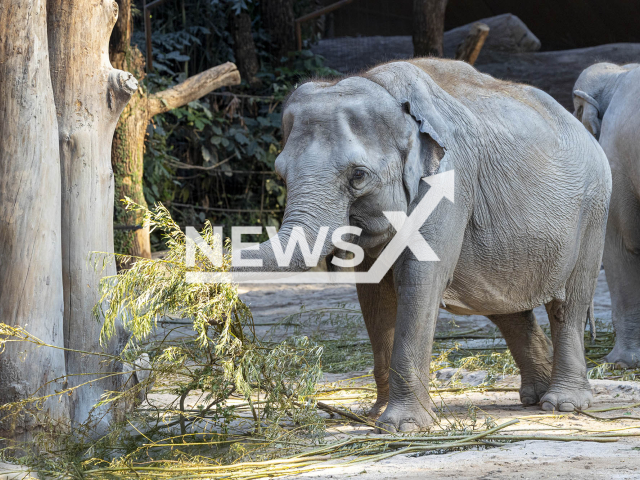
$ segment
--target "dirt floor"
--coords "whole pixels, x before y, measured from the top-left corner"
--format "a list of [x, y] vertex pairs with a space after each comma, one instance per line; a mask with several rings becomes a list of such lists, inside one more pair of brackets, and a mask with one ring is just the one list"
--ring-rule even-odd
[[[376, 463], [368, 462], [300, 474], [294, 478], [357, 478], [361, 479], [476, 478], [585, 478], [640, 479], [640, 437], [624, 436], [614, 443], [540, 441], [523, 441], [503, 446], [441, 454], [416, 455], [399, 455]], [[494, 391], [438, 394], [434, 401], [444, 414], [440, 416], [441, 428], [447, 429], [456, 418], [468, 422], [471, 414], [481, 426], [486, 420], [500, 424], [516, 418], [521, 421], [503, 431], [514, 434], [568, 435], [573, 433], [592, 434], [605, 431], [617, 434], [640, 434], [640, 381], [591, 380], [595, 409], [618, 407], [618, 410], [592, 414], [604, 418], [617, 418], [609, 421], [576, 414], [548, 415], [537, 407], [522, 407], [516, 391]], [[347, 285], [248, 285], [240, 287], [241, 298], [252, 308], [259, 335], [284, 336], [282, 328], [272, 328], [273, 324], [299, 312], [302, 304], [308, 310], [344, 306], [358, 308], [355, 287]], [[487, 318], [475, 316], [457, 317], [441, 311], [436, 337], [446, 338], [452, 331], [473, 332], [474, 336], [495, 332], [493, 324]], [[351, 385], [374, 387], [370, 369], [324, 375], [324, 382], [327, 387]], [[600, 329], [610, 328], [610, 298], [603, 271], [601, 272], [595, 299], [595, 314]], [[437, 372], [436, 380], [445, 387], [454, 373], [459, 385], [476, 385], [484, 381], [488, 372], [445, 369]], [[342, 439], [349, 435], [375, 435], [371, 427], [342, 422], [337, 417], [333, 426], [329, 428], [329, 441]], [[345, 391], [322, 399], [327, 403], [361, 413], [367, 407], [351, 393]], [[467, 348], [504, 348], [504, 342], [499, 336], [494, 339], [456, 339]], [[505, 375], [495, 383], [495, 387], [519, 387], [519, 376]], [[341, 333], [339, 324], [333, 328], [322, 327], [324, 338], [337, 338]], [[540, 325], [549, 324], [544, 307], [535, 310]], [[315, 326], [309, 323], [297, 333], [313, 334]], [[367, 338], [363, 325], [355, 337]], [[624, 408], [635, 403], [635, 408]]]

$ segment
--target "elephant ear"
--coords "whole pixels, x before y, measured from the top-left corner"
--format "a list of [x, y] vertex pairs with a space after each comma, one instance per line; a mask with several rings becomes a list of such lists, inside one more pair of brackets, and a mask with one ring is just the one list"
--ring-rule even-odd
[[[447, 121], [440, 111], [448, 102], [444, 101], [448, 96], [433, 80], [428, 74], [418, 67], [407, 62], [394, 62], [375, 68], [368, 72], [367, 78], [377, 83], [387, 90], [398, 102], [400, 107], [418, 124], [418, 136], [414, 138], [410, 149], [406, 155], [403, 173], [403, 181], [408, 197], [409, 204], [416, 198], [420, 184], [421, 178], [435, 174], [443, 168], [441, 164], [452, 134]], [[443, 100], [442, 107], [436, 104], [437, 99]]]
[[600, 109], [598, 101], [585, 92], [578, 90], [574, 90], [573, 94], [574, 98], [574, 107], [576, 108], [574, 114], [578, 120], [580, 120], [589, 132], [597, 138], [599, 137], [601, 123], [599, 117]]
[[421, 178], [436, 174], [440, 169], [442, 160], [445, 154], [445, 143], [433, 126], [433, 124], [423, 116], [415, 113], [410, 102], [407, 101], [402, 105], [406, 112], [412, 116], [419, 125], [419, 129], [417, 142], [414, 140], [411, 150], [406, 155], [403, 173], [403, 182], [409, 198], [409, 204], [414, 200], [418, 192]]

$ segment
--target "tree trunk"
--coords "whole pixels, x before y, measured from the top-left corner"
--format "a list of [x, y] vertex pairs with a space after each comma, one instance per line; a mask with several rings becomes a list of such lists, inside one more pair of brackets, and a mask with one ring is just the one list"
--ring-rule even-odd
[[241, 11], [237, 16], [232, 10], [229, 15], [230, 30], [234, 40], [234, 52], [237, 66], [242, 77], [252, 86], [259, 86], [261, 82], [256, 76], [259, 69], [259, 64], [251, 29], [252, 24], [250, 14], [245, 11]]
[[[147, 102], [146, 95], [142, 91], [138, 91], [132, 97], [130, 102], [125, 108], [117, 125], [112, 144], [112, 153], [111, 158], [115, 181], [115, 199], [114, 218], [116, 225], [143, 225], [137, 230], [118, 230], [114, 232], [115, 246], [115, 252], [136, 257], [151, 258], [150, 232], [149, 226], [142, 224], [142, 216], [138, 213], [125, 210], [122, 200], [126, 197], [143, 206], [147, 206], [143, 186], [144, 142], [149, 119], [146, 106]], [[130, 262], [126, 262], [118, 259], [119, 268], [126, 268], [130, 266]]]
[[[175, 87], [148, 96], [141, 88], [134, 94], [120, 117], [113, 140], [112, 149], [112, 165], [115, 177], [116, 201], [115, 216], [118, 223], [129, 225], [140, 224], [141, 218], [136, 217], [134, 212], [127, 211], [122, 208], [120, 200], [127, 196], [137, 203], [146, 206], [143, 189], [144, 143], [148, 123], [153, 116], [182, 106], [201, 97], [218, 88], [239, 84], [241, 79], [236, 66], [229, 62], [193, 76]], [[134, 232], [116, 232], [115, 236], [118, 242], [119, 253], [147, 258], [151, 258], [149, 231], [148, 225]], [[124, 268], [131, 266], [121, 262], [119, 267]], [[142, 59], [136, 48], [135, 53]]]
[[[146, 103], [146, 95], [141, 86], [125, 107], [118, 121], [112, 143], [111, 163], [114, 174], [115, 190], [114, 221], [116, 225], [141, 225], [142, 219], [139, 214], [125, 210], [121, 200], [128, 197], [142, 206], [147, 206], [143, 189], [143, 170], [144, 138], [147, 124]], [[114, 68], [131, 72], [140, 83], [144, 79], [144, 58], [137, 47], [130, 46], [133, 27], [131, 19], [131, 0], [117, 0], [119, 11], [118, 19], [111, 35], [109, 47], [109, 57]], [[114, 249], [116, 253], [151, 259], [151, 251], [149, 225], [136, 230], [114, 230]], [[117, 263], [119, 268], [125, 268], [131, 265], [118, 259]]]
[[[23, 328], [41, 341], [59, 348], [39, 348], [30, 342], [7, 342], [2, 349], [3, 336], [0, 336], [0, 405], [30, 397], [51, 395], [64, 388], [65, 365], [63, 348], [63, 300], [60, 209], [61, 190], [56, 115], [50, 77], [47, 41], [45, 0], [3, 0], [0, 11], [0, 322], [12, 327]], [[42, 418], [26, 415], [0, 422], [0, 437], [11, 437], [25, 440], [51, 422], [65, 421], [68, 416], [68, 403], [65, 397], [53, 397], [44, 402], [39, 412]]]
[[413, 0], [413, 35], [414, 57], [433, 56], [442, 57], [443, 52], [444, 19], [447, 0]]
[[262, 14], [265, 26], [270, 35], [271, 39], [270, 45], [272, 54], [276, 56], [278, 60], [287, 56], [288, 53], [296, 49], [293, 3], [293, 0], [262, 0]]
[[[64, 284], [64, 323], [65, 345], [68, 349], [98, 353], [101, 324], [92, 315], [93, 308], [100, 300], [99, 283], [102, 278], [116, 273], [113, 261], [113, 177], [111, 166], [111, 142], [119, 115], [137, 88], [137, 83], [132, 75], [112, 68], [108, 55], [109, 36], [118, 16], [118, 7], [114, 0], [48, 0], [47, 16], [51, 74], [57, 113], [62, 180], [62, 269]], [[76, 424], [90, 420], [101, 432], [111, 419], [105, 408], [98, 411], [93, 408], [104, 392], [118, 390], [121, 381], [120, 376], [111, 374], [116, 367], [97, 355], [87, 355], [74, 351], [66, 351], [66, 363], [69, 387], [78, 387], [70, 396], [71, 419]], [[91, 261], [91, 252], [103, 252], [107, 264], [104, 269]], [[106, 347], [106, 353], [116, 353], [118, 341]]]

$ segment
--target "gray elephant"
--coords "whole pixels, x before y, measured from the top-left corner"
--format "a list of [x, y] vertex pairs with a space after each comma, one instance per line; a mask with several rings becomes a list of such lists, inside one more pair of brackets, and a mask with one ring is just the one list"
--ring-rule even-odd
[[[584, 354], [584, 331], [599, 273], [611, 187], [609, 163], [597, 142], [570, 113], [539, 89], [494, 79], [461, 62], [437, 59], [418, 59], [381, 65], [362, 74], [337, 81], [310, 81], [299, 86], [287, 100], [282, 114], [285, 145], [275, 164], [288, 189], [285, 216], [278, 236], [283, 246], [297, 229], [314, 239], [323, 225], [331, 231], [348, 224], [362, 229], [357, 242], [367, 255], [356, 271], [365, 272], [397, 233], [387, 212], [406, 212], [410, 217], [432, 186], [420, 179], [439, 173], [453, 172], [456, 201], [442, 200], [418, 230], [440, 261], [420, 261], [410, 248], [403, 251], [379, 284], [358, 284], [358, 296], [373, 349], [378, 398], [371, 413], [382, 431], [422, 431], [432, 422], [428, 387], [433, 338], [440, 305], [452, 314], [485, 314], [499, 327], [522, 373], [521, 400], [526, 405], [541, 403], [543, 410], [569, 411], [589, 406], [592, 400]], [[279, 269], [271, 240], [243, 256], [262, 259], [264, 272]], [[535, 320], [532, 308], [545, 304], [551, 321], [552, 345]], [[299, 248], [293, 256], [290, 270], [309, 269]], [[328, 239], [323, 245], [322, 256], [330, 256], [336, 247]]]
[[639, 63], [620, 66], [607, 63], [598, 63], [584, 70], [575, 84], [573, 95], [575, 110], [574, 114], [599, 141], [610, 162], [613, 187], [603, 261], [612, 301], [612, 318], [616, 333], [616, 344], [605, 360], [626, 367], [640, 366], [640, 142], [638, 136], [640, 132], [640, 102], [640, 72]]

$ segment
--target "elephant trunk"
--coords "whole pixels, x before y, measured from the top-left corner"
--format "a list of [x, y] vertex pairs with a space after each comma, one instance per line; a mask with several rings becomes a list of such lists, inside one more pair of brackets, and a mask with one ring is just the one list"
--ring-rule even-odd
[[277, 234], [272, 236], [276, 229], [267, 229], [271, 239], [264, 242], [256, 249], [242, 251], [242, 260], [258, 260], [262, 266], [246, 267], [234, 267], [233, 272], [243, 272], [242, 279], [246, 280], [254, 277], [249, 272], [257, 273], [254, 278], [268, 278], [274, 274], [292, 272], [304, 272], [315, 266], [321, 260], [334, 251], [332, 236], [337, 228], [348, 225], [348, 204], [337, 195], [329, 195], [325, 192], [315, 191], [311, 188], [302, 187], [289, 190], [283, 223]]

